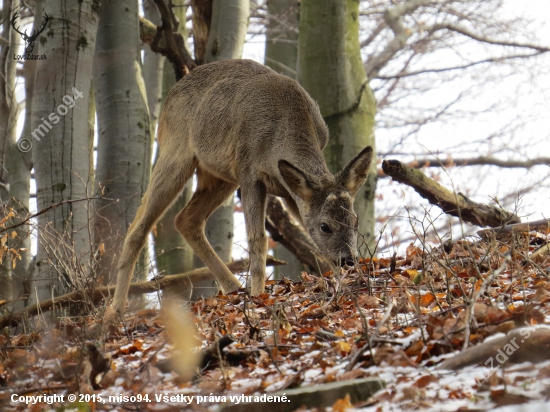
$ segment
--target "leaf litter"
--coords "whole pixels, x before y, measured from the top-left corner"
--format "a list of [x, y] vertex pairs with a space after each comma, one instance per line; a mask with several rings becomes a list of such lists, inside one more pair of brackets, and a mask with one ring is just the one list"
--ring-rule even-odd
[[[219, 295], [185, 304], [193, 326], [179, 326], [180, 331], [168, 339], [165, 328], [170, 319], [165, 313], [150, 309], [127, 315], [115, 334], [102, 345], [84, 340], [81, 331], [92, 322], [91, 318], [64, 318], [50, 330], [0, 336], [0, 409], [7, 411], [56, 409], [61, 403], [28, 405], [11, 401], [12, 395], [83, 394], [82, 402], [71, 405], [80, 410], [142, 410], [146, 411], [213, 410], [225, 397], [280, 392], [293, 388], [366, 377], [380, 378], [386, 381], [387, 387], [362, 404], [351, 405], [349, 397], [344, 396], [324, 410], [398, 411], [406, 410], [460, 411], [465, 410], [492, 410], [509, 405], [545, 402], [550, 394], [550, 331], [545, 325], [550, 324], [550, 256], [536, 251], [548, 243], [550, 236], [539, 232], [527, 232], [504, 241], [471, 239], [431, 248], [408, 245], [405, 256], [363, 259], [352, 268], [345, 267], [318, 277], [302, 271], [300, 283], [286, 279], [267, 282], [266, 292], [257, 297], [250, 297], [242, 290], [229, 295]], [[505, 334], [519, 327], [525, 328], [526, 338], [487, 352], [491, 340], [507, 339]], [[191, 377], [179, 376], [177, 363], [193, 352], [198, 356], [198, 365]], [[186, 334], [195, 336], [202, 343], [191, 350], [177, 345]], [[205, 398], [200, 403], [181, 400], [192, 396]], [[142, 402], [130, 400], [139, 395]]]

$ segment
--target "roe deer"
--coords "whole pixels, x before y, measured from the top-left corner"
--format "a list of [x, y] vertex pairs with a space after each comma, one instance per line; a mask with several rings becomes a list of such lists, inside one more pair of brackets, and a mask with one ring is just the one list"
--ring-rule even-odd
[[264, 225], [267, 193], [284, 198], [291, 211], [301, 219], [309, 233], [324, 254], [333, 260], [340, 259], [350, 262], [356, 250], [358, 220], [353, 208], [354, 196], [364, 183], [372, 158], [372, 147], [366, 147], [335, 177], [329, 171], [321, 152], [328, 140], [328, 131], [317, 105], [297, 82], [258, 63], [247, 60], [226, 60], [200, 66], [191, 71], [170, 90], [160, 116], [158, 129], [159, 155], [149, 186], [126, 237], [118, 266], [118, 278], [113, 302], [106, 315], [106, 323], [110, 323], [116, 314], [123, 312], [135, 263], [151, 229], [196, 171], [199, 184], [190, 202], [176, 217], [175, 225], [197, 255], [213, 273], [222, 290], [227, 293], [240, 288], [240, 283], [215, 253], [204, 235], [205, 222], [211, 213], [240, 187], [250, 255], [251, 293], [256, 296], [264, 291], [267, 241]]

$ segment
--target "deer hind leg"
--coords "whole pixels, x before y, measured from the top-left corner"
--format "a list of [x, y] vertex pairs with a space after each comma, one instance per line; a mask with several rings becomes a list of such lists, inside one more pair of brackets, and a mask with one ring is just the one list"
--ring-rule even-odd
[[250, 289], [251, 295], [256, 296], [264, 292], [265, 284], [265, 262], [268, 244], [265, 229], [266, 200], [267, 194], [265, 185], [259, 181], [241, 185], [241, 196], [245, 220], [250, 258], [250, 264], [251, 282]]
[[123, 314], [134, 267], [140, 252], [147, 240], [148, 235], [155, 223], [182, 190], [186, 182], [192, 175], [197, 161], [192, 157], [186, 158], [171, 156], [161, 153], [153, 171], [150, 183], [136, 214], [135, 218], [128, 231], [118, 263], [117, 283], [113, 301], [105, 316], [104, 324], [108, 327], [117, 312]]
[[238, 186], [215, 177], [197, 168], [198, 186], [187, 206], [176, 216], [175, 225], [178, 230], [183, 236], [196, 254], [207, 267], [211, 270], [224, 293], [229, 293], [235, 291], [241, 287], [240, 283], [218, 256], [208, 242], [204, 232], [207, 218], [230, 196], [234, 194]]

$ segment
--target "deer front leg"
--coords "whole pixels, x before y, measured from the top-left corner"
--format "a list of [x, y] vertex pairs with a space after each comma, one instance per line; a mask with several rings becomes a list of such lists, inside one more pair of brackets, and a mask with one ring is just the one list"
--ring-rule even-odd
[[267, 251], [267, 238], [265, 230], [266, 189], [263, 183], [259, 181], [241, 185], [241, 194], [247, 234], [250, 262], [251, 283], [247, 285], [252, 296], [257, 296], [264, 292], [265, 284], [265, 262]]

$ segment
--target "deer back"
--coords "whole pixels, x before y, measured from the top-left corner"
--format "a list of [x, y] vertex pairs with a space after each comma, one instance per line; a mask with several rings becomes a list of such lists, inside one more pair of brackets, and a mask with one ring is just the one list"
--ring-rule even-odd
[[183, 150], [193, 153], [202, 168], [214, 175], [237, 184], [247, 178], [264, 180], [272, 194], [287, 196], [278, 168], [278, 161], [283, 160], [319, 176], [331, 177], [321, 153], [328, 140], [328, 131], [317, 105], [297, 82], [258, 63], [248, 60], [226, 60], [197, 67], [171, 89], [162, 112], [159, 124], [159, 142], [162, 150], [167, 150], [176, 155]]

